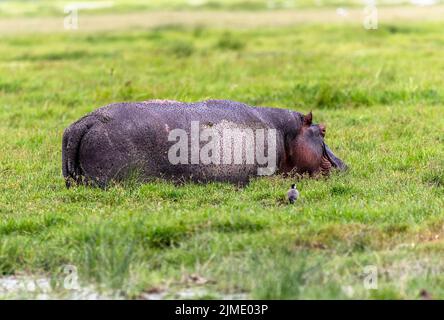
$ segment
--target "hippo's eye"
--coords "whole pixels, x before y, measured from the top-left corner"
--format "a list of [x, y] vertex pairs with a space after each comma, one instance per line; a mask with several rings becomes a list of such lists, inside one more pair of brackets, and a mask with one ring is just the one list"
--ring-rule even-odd
[[309, 135], [311, 136], [315, 136], [317, 137], [321, 135], [321, 133], [318, 126], [316, 125], [311, 126], [308, 130], [307, 129]]
[[311, 136], [315, 135], [316, 134], [315, 132], [315, 128], [313, 127], [309, 127], [307, 131], [308, 135]]
[[309, 130], [308, 128], [308, 133], [309, 131], [310, 135], [315, 135], [315, 136], [319, 135], [319, 131], [317, 127], [315, 126], [311, 126]]

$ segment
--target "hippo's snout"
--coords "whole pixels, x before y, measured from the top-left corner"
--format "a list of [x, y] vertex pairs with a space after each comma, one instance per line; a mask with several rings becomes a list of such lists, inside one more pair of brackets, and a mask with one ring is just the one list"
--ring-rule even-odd
[[341, 171], [344, 171], [348, 169], [348, 166], [340, 159], [334, 155], [334, 154], [328, 146], [324, 143], [324, 153], [327, 158], [332, 165], [334, 167]]

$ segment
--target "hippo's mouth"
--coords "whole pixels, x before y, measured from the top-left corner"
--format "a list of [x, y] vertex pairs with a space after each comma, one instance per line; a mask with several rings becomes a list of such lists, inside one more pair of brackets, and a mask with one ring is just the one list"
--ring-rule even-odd
[[336, 157], [328, 146], [324, 143], [323, 144], [323, 152], [321, 164], [321, 171], [324, 173], [328, 173], [334, 168], [339, 169], [337, 170], [343, 171], [347, 169], [347, 167], [343, 162], [343, 161]]

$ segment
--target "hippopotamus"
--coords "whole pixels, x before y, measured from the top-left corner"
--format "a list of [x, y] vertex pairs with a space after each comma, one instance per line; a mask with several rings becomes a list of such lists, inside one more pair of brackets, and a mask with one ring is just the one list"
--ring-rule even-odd
[[295, 174], [311, 176], [327, 175], [333, 170], [343, 170], [347, 168], [343, 161], [336, 157], [324, 141], [326, 130], [326, 125], [313, 123], [313, 116], [311, 112], [304, 114], [291, 110], [267, 107], [257, 107], [238, 102], [226, 100], [210, 100], [190, 103], [168, 100], [148, 100], [150, 101], [114, 103], [95, 110], [72, 124], [64, 131], [62, 146], [62, 171], [68, 188], [73, 184], [90, 184], [105, 188], [113, 181], [122, 181], [134, 177], [143, 182], [160, 178], [178, 182], [189, 181], [203, 183], [215, 181], [242, 184], [248, 183], [252, 177], [276, 174], [290, 175]]

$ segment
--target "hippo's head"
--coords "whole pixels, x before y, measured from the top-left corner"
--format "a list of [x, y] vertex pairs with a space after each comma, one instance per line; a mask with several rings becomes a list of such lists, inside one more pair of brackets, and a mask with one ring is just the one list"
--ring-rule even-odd
[[298, 174], [309, 173], [310, 175], [327, 174], [334, 168], [342, 171], [347, 169], [347, 167], [340, 159], [336, 157], [326, 144], [324, 140], [326, 132], [326, 126], [323, 124], [312, 124], [312, 114], [311, 112], [306, 115], [301, 117], [301, 126], [295, 138], [290, 142], [289, 149], [289, 156], [287, 165], [289, 165], [291, 169], [295, 169]]

